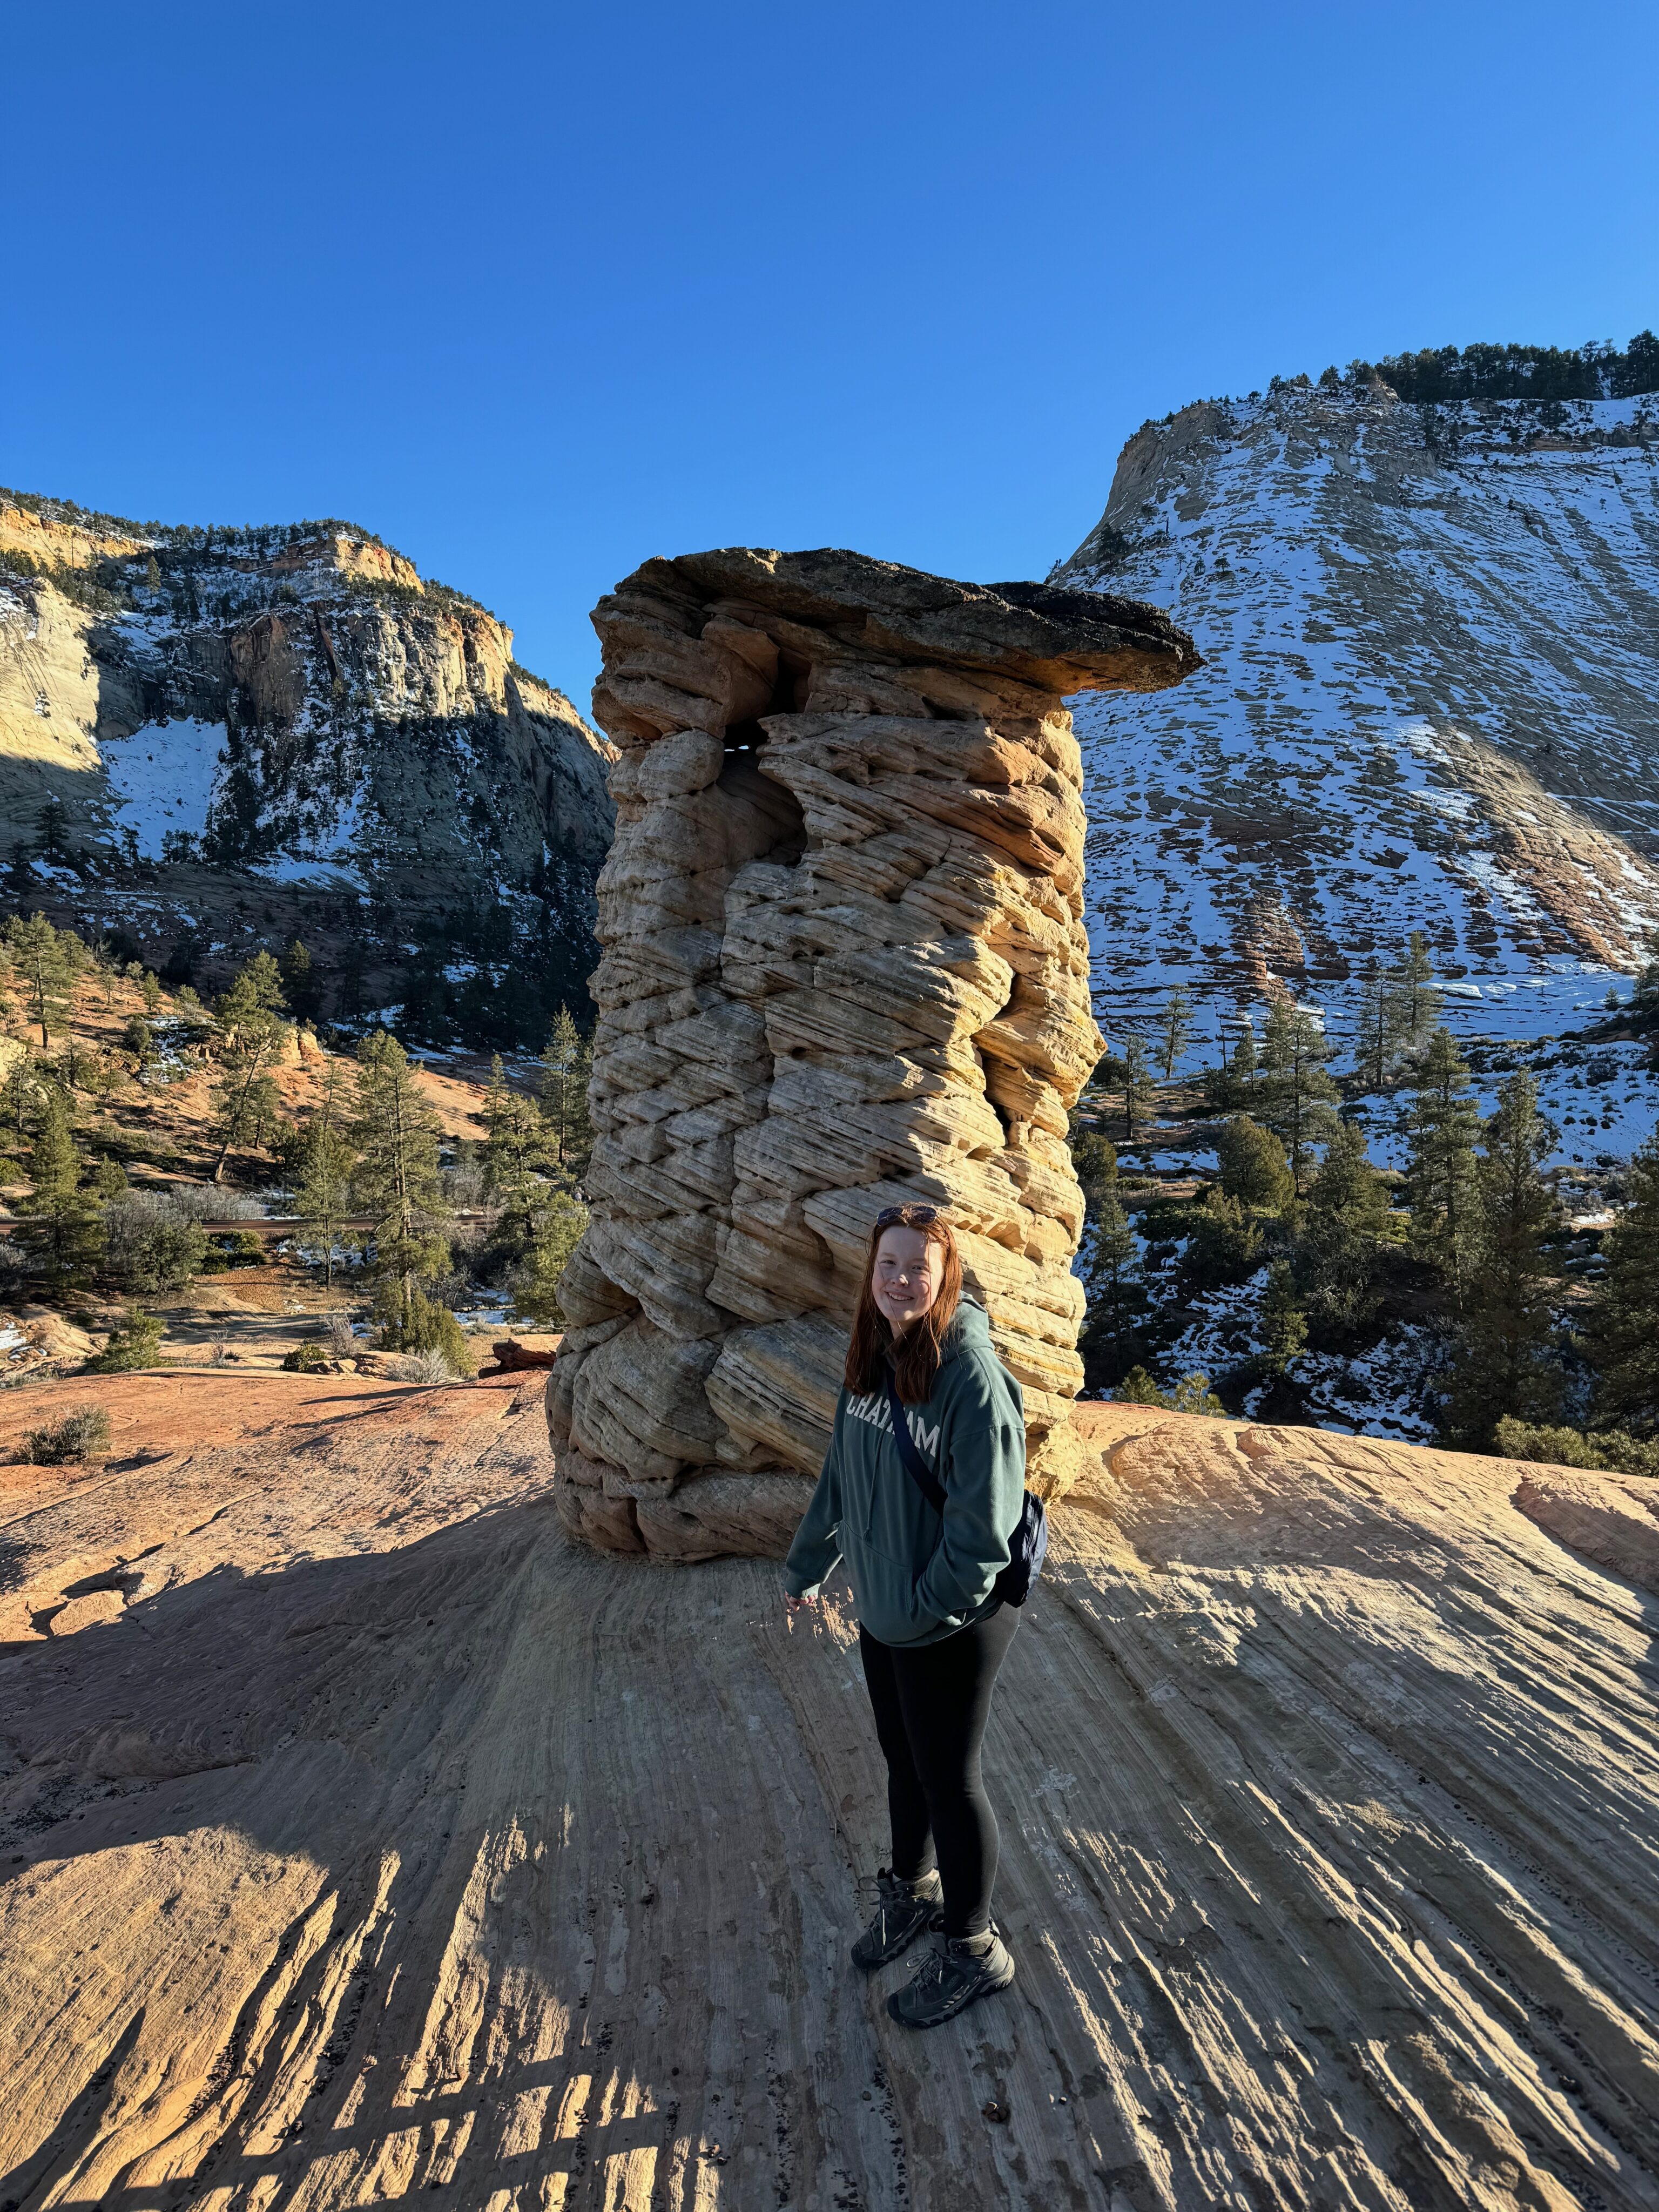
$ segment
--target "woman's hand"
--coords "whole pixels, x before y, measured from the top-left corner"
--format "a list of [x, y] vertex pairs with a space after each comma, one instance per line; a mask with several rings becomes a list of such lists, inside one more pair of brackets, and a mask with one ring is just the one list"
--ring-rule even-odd
[[819, 1601], [816, 1595], [798, 1597], [786, 1593], [785, 1602], [787, 1613], [793, 1618], [805, 1611], [816, 1608]]

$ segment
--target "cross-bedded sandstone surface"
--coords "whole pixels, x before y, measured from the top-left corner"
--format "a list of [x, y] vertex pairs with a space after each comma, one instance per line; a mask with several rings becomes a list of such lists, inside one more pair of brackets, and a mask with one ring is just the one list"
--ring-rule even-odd
[[985, 1757], [1005, 1845], [997, 1911], [1020, 1966], [1012, 1991], [932, 2035], [906, 2034], [848, 1960], [854, 1881], [884, 1850], [884, 1794], [842, 1591], [809, 1632], [787, 1630], [774, 1565], [737, 1558], [674, 1572], [572, 1545], [558, 1523], [537, 1379], [438, 1391], [340, 1377], [165, 1374], [33, 1385], [0, 1398], [0, 1445], [93, 1395], [110, 1409], [114, 1459], [92, 1474], [0, 1465], [0, 2191], [21, 2212], [323, 2212], [368, 2204], [562, 2212], [1652, 2212], [1659, 2204], [1657, 1485], [1321, 1434], [1081, 1407], [1087, 1457], [1004, 1672]]
[[618, 830], [600, 884], [590, 1226], [560, 1288], [568, 1334], [549, 1402], [567, 1525], [600, 1547], [686, 1559], [784, 1548], [825, 1450], [866, 1243], [881, 1207], [910, 1198], [947, 1209], [1000, 1354], [1025, 1391], [1034, 1487], [1063, 1490], [1079, 1460], [1065, 1422], [1083, 1373], [1074, 1348], [1084, 1298], [1071, 1271], [1083, 1210], [1066, 1142], [1067, 1112], [1098, 1054], [1083, 914], [1081, 767], [1063, 694], [1164, 689], [1200, 665], [1191, 641], [1149, 606], [1030, 584], [971, 586], [842, 551], [787, 554], [735, 549], [645, 563], [595, 611], [605, 658], [593, 712], [622, 752], [610, 772]]

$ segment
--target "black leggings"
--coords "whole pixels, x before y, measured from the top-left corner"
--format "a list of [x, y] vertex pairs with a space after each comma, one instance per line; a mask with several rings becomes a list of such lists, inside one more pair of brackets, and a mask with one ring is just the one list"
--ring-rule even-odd
[[954, 1938], [981, 1934], [988, 1929], [999, 1853], [999, 1829], [981, 1778], [980, 1753], [997, 1673], [1018, 1625], [1018, 1612], [1004, 1604], [986, 1617], [934, 1644], [904, 1649], [883, 1644], [860, 1627], [860, 1651], [879, 1742], [887, 1764], [893, 1872], [913, 1881], [938, 1866], [943, 1887], [945, 1932]]

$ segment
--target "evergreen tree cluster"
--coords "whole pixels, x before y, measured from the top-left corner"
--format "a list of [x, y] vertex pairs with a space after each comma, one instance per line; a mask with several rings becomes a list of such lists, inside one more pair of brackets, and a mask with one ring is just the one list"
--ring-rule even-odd
[[[1588, 1464], [1641, 1468], [1659, 1456], [1659, 1134], [1632, 1162], [1624, 1209], [1587, 1291], [1565, 1274], [1566, 1223], [1547, 1170], [1559, 1133], [1540, 1110], [1535, 1079], [1523, 1071], [1504, 1082], [1490, 1115], [1480, 1113], [1468, 1064], [1439, 1018], [1441, 1001], [1425, 939], [1418, 933], [1395, 961], [1365, 978], [1350, 1094], [1404, 1087], [1400, 1121], [1408, 1152], [1397, 1194], [1370, 1158], [1364, 1132], [1328, 1069], [1329, 1049], [1319, 1013], [1282, 995], [1271, 1005], [1261, 1041], [1247, 1020], [1204, 1085], [1225, 1117], [1217, 1133], [1218, 1176], [1192, 1201], [1136, 1193], [1141, 1237], [1134, 1235], [1114, 1150], [1097, 1127], [1073, 1126], [1073, 1157], [1088, 1214], [1080, 1265], [1089, 1303], [1082, 1346], [1092, 1380], [1138, 1392], [1162, 1389], [1145, 1371], [1158, 1362], [1158, 1274], [1185, 1299], [1257, 1279], [1258, 1352], [1241, 1381], [1291, 1373], [1303, 1351], [1355, 1352], [1389, 1316], [1437, 1322], [1446, 1339], [1437, 1407], [1442, 1434], [1468, 1449], [1530, 1449], [1575, 1437]], [[1126, 1138], [1151, 1113], [1151, 1099], [1130, 1098], [1131, 1058], [1108, 1054], [1096, 1084], [1121, 1091]], [[1584, 1425], [1558, 1426], [1570, 1407]]]
[[[361, 1040], [354, 1065], [325, 1054], [317, 1109], [302, 1126], [285, 1121], [274, 1072], [291, 1030], [289, 1015], [313, 1009], [314, 969], [297, 941], [281, 962], [262, 951], [240, 968], [210, 1015], [187, 990], [174, 1003], [194, 1009], [211, 1055], [211, 1185], [222, 1183], [235, 1155], [279, 1158], [331, 1285], [349, 1225], [368, 1217], [368, 1237], [356, 1258], [370, 1279], [382, 1345], [398, 1351], [437, 1352], [459, 1371], [471, 1362], [464, 1334], [434, 1289], [453, 1272], [453, 1215], [437, 1123], [403, 1044], [382, 1029]], [[196, 1186], [134, 1191], [115, 1158], [90, 1158], [80, 1139], [77, 1092], [101, 1095], [111, 1079], [128, 1080], [120, 1053], [99, 1058], [76, 1039], [69, 1019], [76, 981], [90, 969], [106, 986], [106, 1009], [114, 1007], [118, 963], [36, 916], [14, 918], [0, 943], [0, 1001], [23, 1013], [41, 1040], [11, 1058], [0, 1095], [0, 1127], [29, 1182], [17, 1244], [35, 1273], [59, 1293], [96, 1279], [140, 1295], [181, 1287], [206, 1268], [235, 1262], [211, 1247], [201, 1224], [225, 1203]], [[565, 1006], [555, 1018], [533, 1098], [507, 1086], [498, 1058], [489, 1095], [484, 1182], [495, 1215], [487, 1259], [511, 1284], [522, 1313], [559, 1327], [558, 1279], [587, 1218], [580, 1188], [594, 1140], [586, 1103], [592, 1047]], [[139, 991], [147, 1012], [128, 1018], [123, 1042], [140, 1079], [154, 1060], [162, 993], [155, 976], [131, 963], [124, 981]]]
[[1476, 343], [1462, 349], [1451, 346], [1386, 356], [1374, 366], [1359, 361], [1351, 365], [1350, 377], [1359, 382], [1378, 375], [1405, 401], [1438, 403], [1474, 399], [1557, 401], [1629, 397], [1659, 391], [1659, 337], [1644, 329], [1622, 350], [1607, 343], [1592, 341], [1577, 349], [1518, 344]]

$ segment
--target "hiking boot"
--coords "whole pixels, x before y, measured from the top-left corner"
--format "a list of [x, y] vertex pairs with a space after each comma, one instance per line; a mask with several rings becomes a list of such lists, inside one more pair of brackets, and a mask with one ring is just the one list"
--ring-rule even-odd
[[872, 1972], [899, 1957], [936, 1917], [942, 1900], [942, 1887], [937, 1869], [912, 1882], [896, 1876], [890, 1869], [881, 1869], [874, 1877], [859, 1883], [861, 1901], [874, 1903], [873, 1918], [851, 1947], [851, 1957], [860, 1968]]
[[908, 1985], [888, 1999], [889, 2014], [902, 2025], [915, 2028], [929, 2028], [954, 2018], [981, 1996], [1006, 1988], [1015, 1979], [1015, 1963], [994, 1926], [982, 1936], [956, 1939], [941, 1938], [938, 1947], [921, 1962]]

